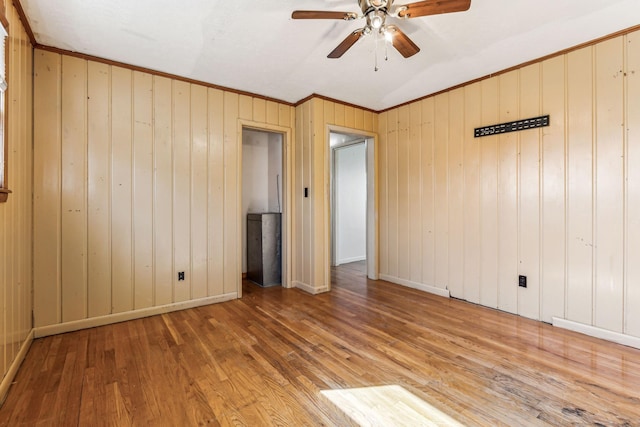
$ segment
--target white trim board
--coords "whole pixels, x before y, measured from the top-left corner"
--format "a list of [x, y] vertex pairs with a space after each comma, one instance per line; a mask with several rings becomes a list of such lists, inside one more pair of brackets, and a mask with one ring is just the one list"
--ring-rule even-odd
[[380, 274], [380, 279], [407, 287], [423, 291], [447, 298], [450, 298], [450, 292], [446, 289], [439, 288], [432, 286], [398, 278], [391, 276]]
[[349, 263], [362, 261], [366, 260], [366, 256], [361, 256], [357, 257], [353, 257], [349, 258], [341, 259], [337, 261], [336, 266]]
[[18, 353], [11, 364], [6, 374], [0, 383], [0, 406], [4, 403], [14, 379], [34, 339], [34, 329], [32, 329], [24, 340]]
[[35, 338], [39, 338], [64, 333], [127, 321], [192, 308], [233, 300], [238, 298], [237, 292], [228, 293], [228, 294], [175, 303], [159, 306], [113, 314], [63, 323], [34, 328]]
[[314, 286], [301, 282], [297, 281], [293, 281], [292, 283], [294, 287], [313, 295], [314, 295], [329, 291], [328, 286], [324, 286], [320, 288], [315, 288]]
[[553, 326], [569, 330], [587, 335], [638, 349], [640, 349], [640, 338], [600, 328], [593, 326], [572, 321], [560, 318], [554, 317], [553, 316], [552, 321]]

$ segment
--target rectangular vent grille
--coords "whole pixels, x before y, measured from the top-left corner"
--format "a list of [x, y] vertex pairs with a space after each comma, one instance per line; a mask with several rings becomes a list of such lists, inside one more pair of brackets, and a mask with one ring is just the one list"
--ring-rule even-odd
[[475, 138], [499, 134], [512, 132], [541, 127], [549, 126], [550, 122], [550, 116], [548, 115], [537, 117], [493, 125], [476, 128], [474, 130], [474, 136]]

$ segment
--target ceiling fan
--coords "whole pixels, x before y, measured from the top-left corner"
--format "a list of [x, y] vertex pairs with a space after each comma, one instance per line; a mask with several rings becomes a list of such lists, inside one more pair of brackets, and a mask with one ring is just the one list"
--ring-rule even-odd
[[369, 34], [382, 34], [405, 58], [411, 57], [420, 51], [419, 47], [403, 32], [395, 25], [386, 23], [387, 17], [400, 18], [412, 18], [431, 15], [465, 11], [469, 9], [471, 0], [426, 0], [393, 7], [393, 0], [358, 0], [362, 13], [330, 11], [294, 11], [291, 19], [340, 19], [350, 21], [366, 17], [366, 25], [362, 28], [354, 31], [350, 34], [329, 54], [327, 58], [339, 58], [362, 37]]

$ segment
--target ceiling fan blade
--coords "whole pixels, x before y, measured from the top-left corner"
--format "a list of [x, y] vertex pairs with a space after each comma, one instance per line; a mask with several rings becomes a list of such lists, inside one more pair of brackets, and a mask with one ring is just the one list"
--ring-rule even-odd
[[448, 13], [465, 11], [470, 8], [471, 0], [427, 0], [408, 4], [401, 6], [398, 11], [398, 16], [402, 18], [413, 18], [423, 16]]
[[324, 11], [294, 11], [292, 14], [292, 19], [334, 19], [353, 20], [357, 18], [357, 14], [353, 12]]
[[387, 26], [387, 32], [391, 34], [392, 37], [391, 40], [393, 47], [401, 53], [403, 57], [407, 58], [414, 55], [420, 51], [419, 47], [403, 32], [397, 27], [393, 25], [389, 25], [391, 26]]
[[360, 39], [363, 35], [363, 28], [358, 30], [354, 31], [345, 38], [328, 56], [328, 58], [339, 58]]

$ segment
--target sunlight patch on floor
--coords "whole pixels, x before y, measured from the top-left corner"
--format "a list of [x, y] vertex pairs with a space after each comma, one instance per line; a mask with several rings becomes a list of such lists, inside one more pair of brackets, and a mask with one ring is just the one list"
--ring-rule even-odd
[[463, 425], [398, 385], [381, 386], [349, 389], [325, 390], [320, 392], [354, 421], [361, 426], [439, 426], [463, 427]]

